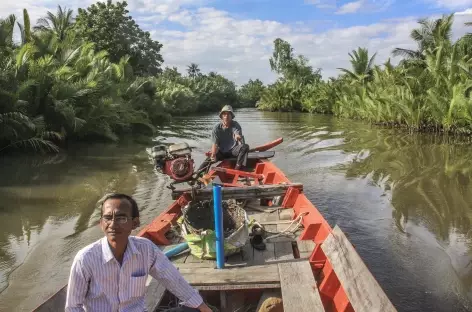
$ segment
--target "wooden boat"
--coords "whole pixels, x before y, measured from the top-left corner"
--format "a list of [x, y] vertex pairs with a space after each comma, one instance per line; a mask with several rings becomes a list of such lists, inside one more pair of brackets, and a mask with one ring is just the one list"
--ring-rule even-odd
[[[248, 241], [237, 254], [226, 257], [224, 269], [215, 268], [215, 260], [203, 260], [183, 251], [171, 258], [173, 262], [190, 284], [199, 290], [206, 302], [220, 311], [346, 311], [385, 312], [397, 311], [339, 226], [332, 228], [304, 194], [302, 184], [292, 182], [270, 160], [276, 153], [268, 150], [283, 142], [279, 139], [265, 145], [255, 148], [250, 152], [247, 169], [243, 171], [234, 170], [234, 159], [226, 159], [209, 168], [198, 179], [194, 178], [190, 188], [172, 189], [173, 203], [136, 235], [149, 239], [166, 251], [178, 249], [183, 239], [172, 234], [184, 207], [193, 201], [210, 199], [212, 195], [211, 183], [222, 184], [222, 199], [237, 199], [245, 202], [245, 209], [249, 217], [254, 219], [268, 231], [277, 233], [282, 231], [296, 219], [301, 228], [292, 237], [278, 236], [267, 242], [265, 250], [256, 250]], [[147, 283], [146, 304], [148, 311], [163, 311], [162, 307], [171, 306], [175, 298], [150, 276]], [[59, 291], [33, 311], [39, 312], [64, 310], [66, 285]], [[263, 306], [269, 303], [276, 304], [272, 309]]]

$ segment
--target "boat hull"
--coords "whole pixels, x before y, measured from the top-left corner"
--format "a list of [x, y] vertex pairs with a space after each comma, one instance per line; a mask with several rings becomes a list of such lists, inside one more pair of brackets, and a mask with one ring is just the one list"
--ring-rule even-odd
[[[296, 240], [310, 242], [310, 246], [314, 246], [312, 250], [305, 251], [309, 270], [314, 283], [313, 288], [322, 303], [320, 310], [331, 311], [396, 311], [394, 307], [351, 244], [339, 228], [332, 229], [314, 204], [304, 195], [303, 188], [296, 184], [291, 182], [281, 169], [267, 159], [256, 159], [251, 162], [251, 167], [244, 172], [231, 169], [234, 164], [232, 160], [224, 160], [210, 170], [206, 176], [212, 181], [216, 181], [230, 191], [239, 189], [262, 186], [260, 189], [277, 188], [281, 185], [287, 185], [283, 192], [281, 202], [277, 205], [279, 210], [291, 210], [291, 221], [299, 218], [303, 229]], [[169, 232], [182, 214], [182, 208], [195, 198], [195, 192], [190, 191], [181, 193], [176, 200], [159, 215], [136, 234], [149, 239], [160, 247], [172, 244], [172, 239], [168, 237]], [[246, 296], [251, 296], [256, 291], [261, 296], [261, 291], [282, 288], [283, 272], [279, 264], [280, 281], [269, 283], [253, 283], [254, 286], [239, 286], [227, 280], [229, 286], [219, 285], [207, 285], [199, 290], [206, 291], [224, 293], [230, 290], [235, 291], [235, 287]], [[65, 307], [65, 286], [35, 310], [37, 312], [56, 311]], [[261, 192], [258, 197], [262, 208], [275, 206], [273, 193], [268, 197]], [[250, 185], [246, 185], [239, 180], [243, 178], [251, 179]], [[271, 147], [280, 144], [281, 139], [265, 145]], [[294, 250], [295, 260], [300, 257], [299, 251]], [[156, 303], [151, 302], [148, 309], [153, 309]], [[158, 286], [154, 285], [152, 289], [155, 293]], [[286, 289], [287, 299], [291, 291]], [[212, 271], [215, 276], [222, 272]], [[286, 311], [291, 310], [284, 304]], [[146, 295], [153, 297], [153, 293]], [[195, 268], [201, 267], [193, 264]]]

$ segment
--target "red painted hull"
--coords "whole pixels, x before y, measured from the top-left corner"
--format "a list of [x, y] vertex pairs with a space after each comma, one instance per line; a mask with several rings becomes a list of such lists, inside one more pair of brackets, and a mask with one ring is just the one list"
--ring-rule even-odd
[[[312, 240], [316, 246], [311, 253], [309, 260], [325, 310], [326, 311], [354, 311], [353, 307], [330, 262], [321, 246], [328, 236], [332, 234], [333, 230], [314, 205], [308, 199], [300, 189], [294, 188], [289, 188], [281, 204], [282, 208], [293, 208], [294, 213], [293, 219], [303, 213], [307, 213], [302, 220], [304, 229], [299, 238], [301, 240]], [[243, 186], [238, 181], [238, 175], [244, 175], [254, 178], [254, 184], [263, 184], [267, 185], [285, 183], [291, 183], [284, 173], [272, 163], [266, 159], [257, 159], [252, 172], [241, 172], [230, 169], [232, 164], [226, 159], [206, 175], [212, 179], [219, 177], [225, 186]], [[168, 245], [172, 243], [166, 238], [166, 234], [181, 215], [182, 208], [191, 200], [191, 194], [185, 193], [177, 199], [164, 211], [140, 231], [137, 236], [146, 237], [158, 245]], [[48, 311], [48, 302], [64, 300], [56, 298], [64, 296], [65, 286], [34, 311]], [[254, 149], [258, 151], [265, 151], [281, 143], [282, 138]]]
[[[319, 291], [326, 311], [354, 311], [344, 290], [341, 284], [322, 249], [320, 247], [332, 229], [317, 209], [307, 198], [304, 194], [297, 189], [293, 189], [289, 188], [282, 203], [282, 207], [287, 208], [293, 208], [295, 218], [302, 213], [309, 212], [303, 219], [304, 230], [301, 234], [300, 240], [312, 240], [316, 245], [309, 258], [318, 286]], [[185, 193], [148, 225], [139, 232], [138, 236], [146, 237], [158, 245], [167, 245], [171, 243], [165, 236], [166, 232], [170, 230], [172, 223], [175, 223], [180, 216], [181, 208], [185, 206], [191, 199], [191, 195]], [[266, 185], [284, 183], [292, 183], [281, 170], [272, 163], [266, 160], [258, 160], [252, 174], [264, 176], [261, 183]], [[236, 186], [237, 177], [230, 171], [211, 170], [208, 174], [213, 178], [217, 176], [228, 186]], [[221, 168], [229, 168], [229, 162], [223, 161], [217, 166]]]

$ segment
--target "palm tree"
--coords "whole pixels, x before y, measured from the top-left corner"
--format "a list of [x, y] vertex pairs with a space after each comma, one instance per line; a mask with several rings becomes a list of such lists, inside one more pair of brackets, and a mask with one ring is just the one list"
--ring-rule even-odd
[[193, 63], [191, 63], [187, 68], [187, 70], [189, 77], [194, 78], [195, 78], [200, 75], [200, 70], [197, 64]]
[[72, 26], [74, 22], [72, 15], [73, 11], [70, 9], [63, 8], [58, 4], [57, 14], [55, 15], [49, 11], [47, 12], [46, 17], [38, 19], [38, 25], [34, 27], [35, 30], [52, 32], [56, 35], [59, 42], [61, 42], [65, 40], [68, 31]]
[[409, 60], [425, 60], [424, 52], [428, 49], [434, 49], [444, 42], [450, 42], [452, 33], [453, 15], [452, 14], [435, 20], [434, 21], [427, 18], [421, 18], [418, 22], [421, 26], [411, 31], [410, 36], [417, 44], [417, 50], [413, 50], [401, 48], [395, 48], [392, 52], [393, 57], [401, 56]]
[[44, 131], [44, 121], [42, 117], [39, 117], [33, 120], [20, 112], [11, 112], [7, 113], [0, 113], [0, 127], [2, 130], [0, 133], [0, 154], [8, 152], [12, 150], [30, 150], [36, 152], [42, 152], [46, 151], [53, 152], [58, 152], [59, 148], [55, 145], [53, 141], [58, 141], [62, 140], [60, 133], [49, 131]]
[[352, 71], [342, 68], [337, 68], [347, 74], [356, 81], [360, 81], [364, 83], [371, 80], [372, 75], [373, 71], [373, 64], [376, 56], [376, 52], [372, 57], [369, 58], [369, 54], [367, 49], [358, 47], [357, 51], [353, 50], [349, 55], [351, 59], [350, 62], [352, 66]]
[[30, 21], [29, 15], [27, 10], [23, 8], [23, 25], [18, 22], [17, 23], [18, 27], [20, 28], [21, 40], [22, 44], [25, 44], [32, 41], [32, 35]]
[[14, 46], [13, 41], [13, 36], [14, 28], [16, 21], [16, 16], [12, 14], [7, 17], [7, 18], [3, 19], [0, 19], [0, 53], [4, 53], [11, 52]]

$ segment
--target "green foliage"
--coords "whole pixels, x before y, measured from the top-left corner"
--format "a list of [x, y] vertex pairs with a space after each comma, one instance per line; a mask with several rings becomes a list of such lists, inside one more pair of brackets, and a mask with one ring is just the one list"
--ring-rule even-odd
[[361, 48], [359, 47], [357, 51], [353, 51], [349, 55], [351, 59], [350, 62], [352, 66], [352, 71], [342, 68], [340, 70], [350, 76], [354, 81], [358, 81], [364, 84], [372, 79], [373, 69], [373, 65], [375, 58], [376, 54], [369, 58], [369, 54], [367, 49]]
[[193, 63], [189, 65], [187, 69], [187, 74], [188, 72], [189, 77], [194, 78], [198, 77], [200, 74], [200, 70], [198, 65], [194, 63]]
[[280, 75], [284, 75], [289, 67], [294, 58], [293, 53], [293, 49], [290, 44], [286, 41], [278, 38], [274, 42], [274, 47], [273, 56], [269, 59], [271, 69]]
[[238, 95], [241, 107], [255, 107], [257, 102], [261, 98], [262, 94], [265, 89], [263, 82], [258, 79], [254, 80], [250, 79], [246, 84], [242, 85], [238, 91]]
[[297, 110], [301, 110], [301, 98], [302, 90], [301, 85], [296, 84], [296, 82], [292, 81], [277, 81], [277, 82], [269, 86], [263, 93], [260, 99], [255, 106], [262, 110], [277, 111], [282, 111], [287, 112]]
[[[49, 12], [32, 28], [29, 22], [28, 12], [24, 10], [24, 25], [19, 24], [13, 14], [0, 22], [0, 154], [20, 151], [57, 152], [66, 141], [93, 140], [117, 141], [128, 134], [136, 138], [154, 135], [157, 126], [174, 115], [208, 111], [218, 111], [225, 103], [238, 107], [239, 100], [235, 84], [217, 73], [202, 74], [196, 63], [189, 66], [189, 76], [183, 76], [174, 68], [166, 68], [162, 74], [151, 76], [140, 69], [142, 64], [156, 73], [163, 58], [152, 56], [160, 50], [159, 43], [145, 43], [146, 37], [126, 14], [126, 2], [113, 4], [97, 3], [79, 14], [76, 25], [72, 18], [72, 11], [59, 7], [56, 14]], [[103, 42], [98, 38], [105, 33], [100, 32], [89, 42], [79, 31], [92, 13], [99, 23], [89, 28], [99, 27], [105, 19], [125, 32], [121, 37], [109, 36]], [[22, 39], [20, 45], [14, 45], [13, 34], [16, 25], [20, 28]], [[144, 50], [143, 43], [155, 52], [137, 55], [133, 49]], [[149, 68], [146, 60], [151, 58], [153, 62]], [[116, 29], [112, 33], [120, 34]]]
[[[455, 42], [451, 41], [452, 14], [433, 21], [425, 19], [419, 21], [420, 27], [412, 31], [411, 36], [418, 44], [418, 50], [395, 49], [392, 54], [406, 56], [396, 67], [389, 60], [381, 66], [374, 65], [375, 55], [360, 47], [349, 54], [352, 69], [341, 69], [342, 75], [323, 82], [320, 69], [313, 69], [303, 55], [295, 56], [289, 43], [279, 38], [274, 41], [274, 52], [269, 65], [280, 76], [273, 84], [266, 86], [259, 80], [250, 80], [238, 89], [234, 83], [216, 72], [202, 73], [197, 63], [190, 63], [184, 76], [175, 68], [166, 67], [161, 73], [161, 44], [152, 40], [147, 32], [143, 32], [128, 14], [126, 2], [108, 3], [99, 2], [86, 9], [81, 9], [75, 22], [72, 11], [58, 7], [56, 14], [49, 12], [32, 27], [27, 10], [22, 11], [24, 24], [17, 23], [17, 19], [13, 14], [0, 21], [0, 154], [24, 150], [57, 152], [65, 141], [88, 140], [102, 140], [117, 141], [124, 136], [153, 135], [157, 126], [172, 116], [218, 110], [227, 104], [237, 107], [256, 107], [261, 110], [280, 111], [300, 111], [314, 113], [333, 114], [340, 117], [362, 119], [372, 123], [398, 127], [406, 127], [412, 131], [421, 130], [466, 133], [472, 132], [472, 37], [469, 33]], [[16, 26], [20, 29], [21, 41], [18, 45], [12, 38]]]
[[288, 80], [295, 81], [304, 85], [311, 83], [315, 83], [321, 79], [320, 70], [314, 71], [312, 67], [308, 65], [308, 59], [302, 55], [295, 57], [293, 53], [293, 49], [289, 43], [279, 38], [274, 41], [274, 50], [273, 55], [269, 60], [271, 68], [273, 71], [280, 75], [282, 80]]
[[48, 11], [45, 17], [38, 19], [38, 25], [35, 26], [35, 30], [38, 30], [44, 32], [50, 32], [54, 34], [57, 39], [61, 42], [65, 40], [73, 25], [73, 10], [62, 9], [62, 7], [58, 6], [57, 13], [56, 15]]
[[188, 66], [188, 76], [184, 77], [175, 69], [166, 68], [162, 75], [157, 79], [157, 94], [161, 101], [165, 110], [173, 114], [184, 114], [209, 111], [217, 111], [223, 106], [228, 104], [237, 107], [239, 100], [235, 84], [223, 76], [213, 72], [206, 75], [199, 72], [197, 64], [192, 64]]
[[160, 53], [162, 46], [159, 42], [151, 39], [150, 33], [142, 30], [140, 28], [128, 13], [126, 1], [113, 3], [109, 0], [106, 3], [102, 2], [98, 2], [85, 9], [79, 9], [74, 28], [80, 37], [95, 44], [95, 51], [107, 51], [111, 62], [118, 63], [120, 59], [126, 56], [130, 57], [129, 61], [133, 68], [135, 73], [139, 75], [155, 75], [161, 72], [161, 66], [163, 59]]
[[472, 85], [472, 41], [470, 35], [466, 35], [455, 42], [451, 42], [451, 34], [453, 15], [448, 15], [433, 21], [426, 19], [419, 20], [419, 27], [411, 32], [411, 37], [418, 45], [418, 50], [393, 49], [393, 56], [405, 57], [397, 66], [393, 66], [389, 60], [381, 66], [374, 66], [375, 54], [369, 56], [368, 50], [361, 47], [349, 54], [352, 69], [341, 69], [342, 75], [327, 82], [316, 79], [304, 79], [320, 73], [311, 70], [303, 60], [303, 56], [299, 56], [298, 61], [293, 55], [293, 50], [288, 42], [278, 38], [274, 42], [274, 52], [270, 62], [271, 69], [282, 76], [277, 82], [265, 89], [257, 105], [260, 110], [281, 111], [303, 111], [315, 113], [331, 113], [340, 117], [362, 119], [377, 124], [398, 127], [406, 127], [411, 131], [435, 131], [453, 133], [472, 133], [472, 101], [471, 97]]

